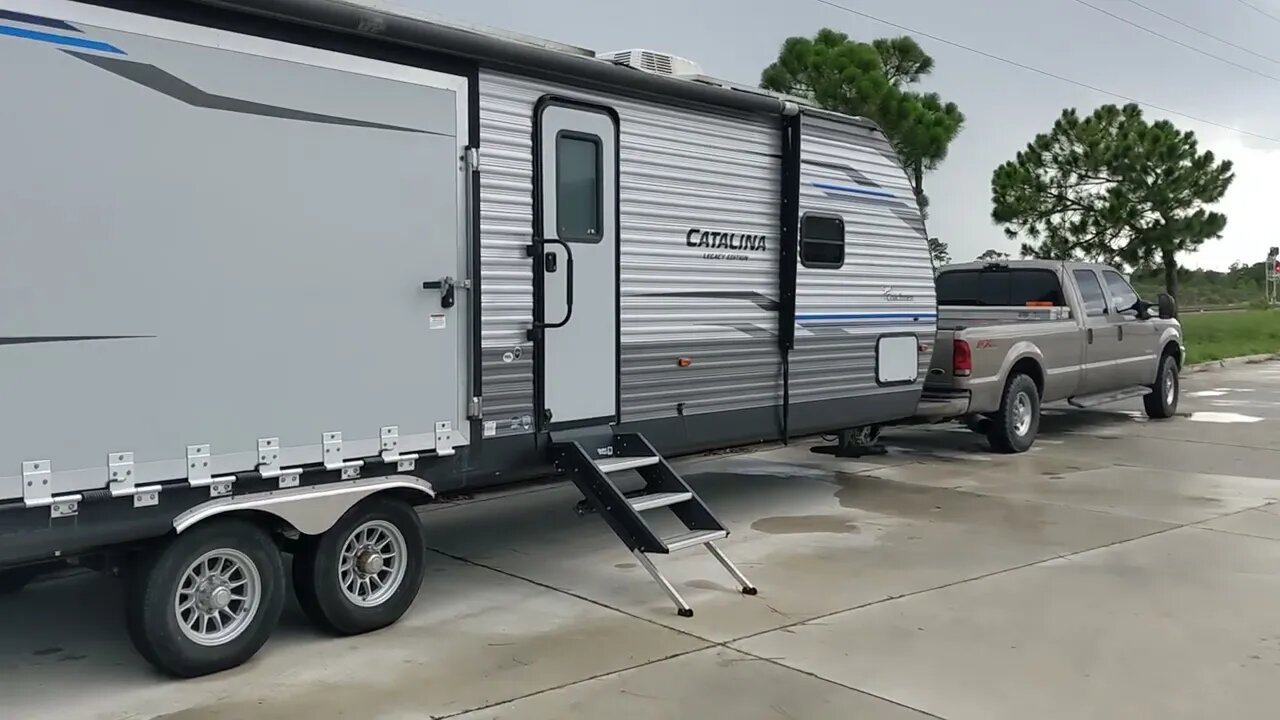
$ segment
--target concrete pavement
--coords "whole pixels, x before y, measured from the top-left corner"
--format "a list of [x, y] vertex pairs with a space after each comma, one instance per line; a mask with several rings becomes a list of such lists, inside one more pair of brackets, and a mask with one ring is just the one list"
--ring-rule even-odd
[[400, 625], [367, 636], [334, 640], [315, 633], [292, 606], [274, 640], [245, 668], [188, 683], [161, 680], [131, 651], [121, 627], [118, 590], [112, 581], [87, 575], [45, 582], [0, 602], [0, 714], [5, 718], [213, 720], [224, 718], [640, 718], [975, 718], [1273, 718], [1280, 660], [1280, 491], [1280, 362], [1209, 370], [1184, 378], [1183, 417], [1148, 423], [1136, 404], [1088, 412], [1054, 409], [1044, 419], [1041, 441], [1025, 456], [995, 456], [976, 435], [955, 427], [887, 432], [888, 455], [848, 461], [812, 451], [811, 444], [683, 460], [678, 467], [734, 532], [723, 548], [761, 589], [758, 597], [743, 597], [712, 558], [695, 550], [656, 560], [698, 612], [682, 619], [598, 518], [573, 515], [574, 490], [549, 485], [430, 509], [423, 514], [434, 554], [418, 601]]

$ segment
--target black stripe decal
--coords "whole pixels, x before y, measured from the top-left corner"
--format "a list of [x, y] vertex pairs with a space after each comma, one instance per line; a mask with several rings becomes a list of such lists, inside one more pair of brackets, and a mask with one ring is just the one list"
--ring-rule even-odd
[[873, 180], [864, 173], [849, 166], [838, 163], [806, 159], [803, 164], [837, 171], [843, 173], [856, 182], [869, 187], [879, 188], [884, 187]]
[[644, 293], [644, 297], [698, 298], [748, 300], [767, 312], [776, 312], [779, 307], [779, 302], [755, 291], [680, 291], [678, 292], [654, 293]]
[[395, 131], [436, 135], [445, 134], [419, 129], [372, 122], [287, 108], [209, 93], [155, 66], [119, 58], [64, 50], [68, 54], [125, 79], [170, 97], [193, 107], [290, 120]]
[[55, 19], [7, 10], [0, 9], [0, 20], [6, 20], [56, 29], [73, 32], [82, 32], [80, 29], [64, 21]]
[[91, 341], [110, 340], [155, 338], [151, 335], [118, 335], [116, 336], [22, 336], [6, 337], [0, 336], [0, 346], [9, 345], [16, 345]]

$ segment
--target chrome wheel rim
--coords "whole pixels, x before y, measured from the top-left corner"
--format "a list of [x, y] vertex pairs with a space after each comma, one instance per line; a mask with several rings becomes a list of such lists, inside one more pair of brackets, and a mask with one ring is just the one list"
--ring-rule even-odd
[[201, 646], [218, 646], [233, 641], [245, 631], [255, 617], [261, 603], [262, 585], [258, 569], [248, 556], [238, 550], [223, 548], [206, 552], [190, 564], [182, 576], [174, 601], [174, 612], [183, 635], [189, 640]]
[[1172, 371], [1166, 370], [1163, 385], [1166, 406], [1172, 406], [1176, 396], [1177, 386], [1176, 374]]
[[1016, 396], [1013, 403], [1012, 412], [1014, 431], [1019, 437], [1024, 436], [1029, 432], [1032, 421], [1032, 404], [1028, 395], [1024, 392], [1019, 392]]
[[397, 591], [405, 575], [408, 550], [404, 536], [396, 526], [384, 520], [374, 520], [362, 524], [349, 534], [343, 544], [338, 567], [338, 580], [344, 595], [350, 603], [362, 607], [373, 607], [385, 602]]

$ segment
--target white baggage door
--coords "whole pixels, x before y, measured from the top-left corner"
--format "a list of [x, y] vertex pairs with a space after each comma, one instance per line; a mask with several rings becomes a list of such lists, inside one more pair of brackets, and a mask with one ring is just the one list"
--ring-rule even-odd
[[24, 461], [51, 461], [53, 493], [105, 486], [109, 453], [133, 452], [138, 483], [187, 477], [187, 446], [208, 445], [211, 474], [252, 470], [260, 439], [279, 438], [282, 466], [321, 461], [323, 433], [342, 432], [344, 458], [377, 456], [382, 426], [397, 426], [401, 452], [436, 448], [438, 423], [450, 422], [449, 446], [466, 442], [462, 376], [469, 299], [466, 290], [423, 285], [466, 276], [461, 149], [465, 143], [467, 80], [460, 77], [77, 4], [20, 2], [55, 16], [0, 22], [17, 29], [0, 35], [0, 67], [24, 70], [0, 73], [0, 94], [13, 112], [0, 113], [0, 137], [49, 140], [7, 143], [0, 176], [0, 398], [0, 499], [22, 495], [18, 471]]
[[610, 424], [618, 421], [618, 200], [617, 196], [618, 130], [616, 116], [607, 108], [548, 98], [535, 109], [538, 173], [538, 205], [535, 223], [535, 320], [543, 329], [538, 366], [541, 428], [560, 428]]

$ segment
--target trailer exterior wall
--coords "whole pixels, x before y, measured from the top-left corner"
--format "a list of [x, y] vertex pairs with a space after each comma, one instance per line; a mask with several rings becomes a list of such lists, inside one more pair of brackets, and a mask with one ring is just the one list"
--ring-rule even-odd
[[800, 212], [842, 217], [845, 231], [845, 257], [839, 269], [797, 267], [797, 345], [792, 357], [792, 399], [796, 404], [859, 395], [871, 398], [906, 394], [913, 406], [918, 398], [931, 353], [921, 349], [916, 356], [915, 383], [881, 387], [877, 381], [877, 341], [884, 336], [914, 335], [920, 344], [931, 346], [936, 330], [936, 305], [932, 266], [924, 223], [901, 163], [884, 134], [865, 123], [804, 116], [801, 137]]
[[16, 9], [55, 14], [77, 33], [17, 32], [0, 37], [0, 65], [25, 71], [0, 74], [0, 92], [17, 111], [0, 116], [0, 135], [51, 141], [10, 144], [0, 182], [0, 206], [6, 219], [0, 281], [0, 394], [14, 411], [0, 416], [0, 498], [22, 497], [19, 469], [28, 460], [52, 460], [54, 493], [105, 487], [108, 453], [134, 452], [139, 483], [186, 477], [186, 446], [211, 444], [210, 474], [250, 470], [258, 463], [257, 439], [279, 437], [282, 465], [319, 462], [321, 432], [343, 431], [346, 457], [377, 455], [381, 426], [396, 425], [404, 451], [432, 449], [436, 421], [452, 421], [455, 445], [466, 441], [464, 386], [466, 294], [449, 310], [421, 282], [466, 274], [460, 156], [466, 125], [466, 79], [72, 3], [15, 1]]

